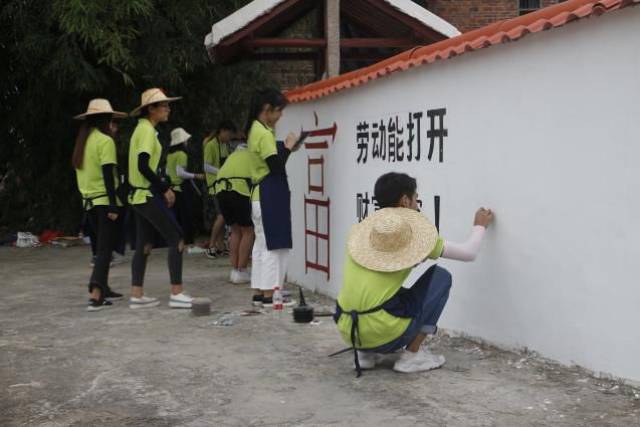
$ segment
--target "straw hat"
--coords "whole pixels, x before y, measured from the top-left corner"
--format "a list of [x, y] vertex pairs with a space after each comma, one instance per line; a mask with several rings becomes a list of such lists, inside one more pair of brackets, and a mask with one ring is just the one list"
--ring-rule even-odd
[[91, 115], [104, 114], [112, 114], [116, 118], [122, 118], [127, 117], [127, 114], [123, 112], [114, 111], [109, 101], [105, 99], [92, 99], [89, 103], [86, 112], [85, 112], [74, 117], [74, 119], [83, 119], [87, 116]]
[[170, 102], [182, 99], [182, 97], [167, 97], [162, 89], [156, 88], [152, 88], [143, 92], [141, 96], [141, 105], [134, 109], [130, 114], [132, 116], [137, 116], [142, 108], [149, 105], [162, 102]]
[[182, 128], [177, 128], [171, 131], [171, 141], [170, 146], [175, 146], [183, 143], [187, 141], [191, 138], [191, 135]]
[[425, 259], [436, 246], [438, 235], [437, 229], [429, 223], [428, 219], [417, 211], [405, 208], [384, 208], [374, 213], [358, 224], [353, 226], [348, 237], [348, 251], [354, 261], [358, 264], [368, 269], [383, 272], [393, 272], [412, 267]]

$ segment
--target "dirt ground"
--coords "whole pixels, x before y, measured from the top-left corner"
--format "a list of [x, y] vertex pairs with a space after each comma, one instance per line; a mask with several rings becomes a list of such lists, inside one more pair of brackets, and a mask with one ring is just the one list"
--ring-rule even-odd
[[[146, 293], [162, 298], [161, 307], [132, 311], [124, 301], [116, 302], [114, 307], [97, 313], [86, 313], [86, 281], [89, 275], [89, 250], [85, 247], [63, 249], [46, 247], [30, 249], [0, 248], [0, 426], [412, 426], [640, 426], [640, 392], [624, 383], [592, 377], [577, 367], [564, 367], [527, 354], [506, 352], [460, 337], [441, 335], [431, 341], [432, 351], [444, 354], [448, 362], [440, 370], [407, 376], [393, 372], [388, 364], [355, 379], [350, 354], [328, 359], [329, 354], [344, 347], [329, 316], [319, 318], [319, 323], [308, 325], [293, 324], [289, 314], [278, 316], [267, 311], [247, 316], [251, 292], [247, 285], [235, 286], [227, 282], [226, 260], [209, 260], [201, 255], [185, 255], [185, 281], [189, 294], [212, 298], [212, 315], [196, 318], [188, 311], [167, 308], [169, 289], [164, 251], [154, 252], [147, 270]], [[131, 267], [125, 262], [112, 268], [111, 286], [127, 295]], [[311, 293], [307, 298], [320, 309], [331, 307], [332, 301]]]

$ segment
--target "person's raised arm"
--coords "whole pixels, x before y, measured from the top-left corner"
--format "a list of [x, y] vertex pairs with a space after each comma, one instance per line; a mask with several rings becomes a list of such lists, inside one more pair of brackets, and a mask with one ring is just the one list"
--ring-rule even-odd
[[206, 173], [213, 174], [217, 174], [219, 170], [219, 169], [206, 162], [204, 164], [204, 169]]
[[286, 170], [286, 163], [290, 155], [293, 151], [297, 151], [296, 142], [298, 138], [295, 134], [289, 133], [285, 139], [284, 148], [283, 152], [273, 155], [265, 159], [271, 173], [278, 174], [284, 174]]
[[489, 209], [481, 208], [475, 213], [474, 225], [471, 233], [468, 239], [462, 243], [457, 243], [445, 240], [442, 258], [467, 262], [474, 261], [478, 255], [483, 238], [487, 227], [494, 220], [494, 213]]
[[194, 173], [188, 172], [184, 167], [180, 165], [176, 165], [176, 173], [180, 178], [187, 179], [195, 179], [204, 180], [205, 178], [204, 174]]

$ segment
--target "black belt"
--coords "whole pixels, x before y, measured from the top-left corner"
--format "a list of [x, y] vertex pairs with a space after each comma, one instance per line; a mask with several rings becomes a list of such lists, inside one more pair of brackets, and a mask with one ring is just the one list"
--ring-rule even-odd
[[232, 191], [232, 180], [240, 180], [245, 181], [248, 186], [251, 194], [254, 186], [251, 178], [243, 177], [223, 177], [225, 178], [220, 178], [214, 181], [211, 185], [207, 186], [207, 188], [212, 188], [219, 183], [223, 183], [225, 187], [223, 191]]
[[104, 197], [106, 197], [109, 195], [106, 193], [102, 194], [101, 194], [91, 197], [82, 197], [83, 203], [83, 213], [81, 221], [81, 227], [84, 226], [84, 225], [87, 220], [87, 212], [94, 207], [93, 202], [96, 198], [97, 199]]
[[83, 208], [85, 212], [93, 208], [93, 201], [100, 198], [106, 197], [109, 195], [106, 193], [102, 194], [100, 194], [96, 196], [90, 197], [82, 197], [83, 201]]
[[129, 183], [129, 188], [128, 190], [129, 196], [133, 197], [133, 196], [137, 190], [150, 190], [151, 187], [137, 187], [130, 184]]

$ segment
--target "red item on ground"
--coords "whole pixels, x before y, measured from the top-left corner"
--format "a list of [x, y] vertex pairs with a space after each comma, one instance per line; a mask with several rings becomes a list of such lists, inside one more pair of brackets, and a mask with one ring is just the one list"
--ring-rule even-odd
[[54, 230], [44, 230], [38, 238], [41, 243], [47, 243], [56, 238], [65, 236], [64, 235], [64, 233], [60, 231]]

